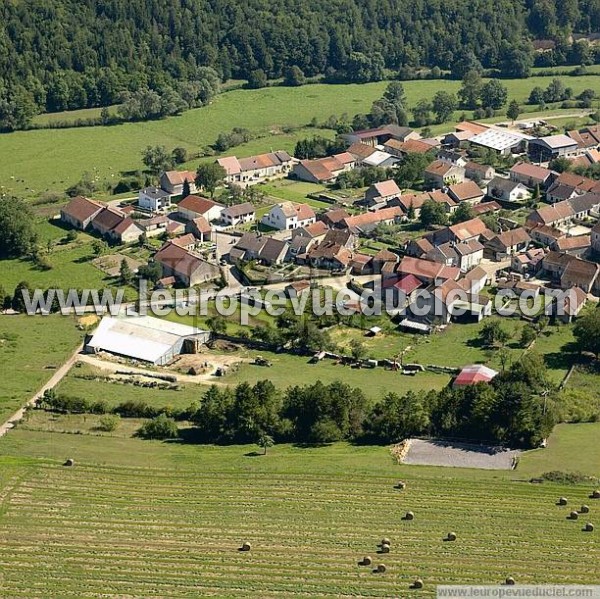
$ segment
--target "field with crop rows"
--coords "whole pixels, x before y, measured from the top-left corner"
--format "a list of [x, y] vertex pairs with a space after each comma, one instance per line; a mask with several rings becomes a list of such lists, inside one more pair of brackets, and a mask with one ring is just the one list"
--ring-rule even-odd
[[[436, 583], [500, 583], [509, 574], [522, 583], [600, 582], [600, 546], [596, 533], [582, 533], [582, 521], [565, 520], [569, 509], [555, 506], [557, 496], [566, 495], [576, 505], [587, 501], [589, 486], [565, 487], [506, 480], [511, 475], [395, 466], [386, 448], [350, 448], [344, 445], [307, 450], [283, 446], [273, 448], [267, 457], [244, 455], [248, 448], [207, 448], [169, 446], [155, 442], [54, 434], [52, 459], [1, 458], [0, 567], [3, 597], [205, 597], [386, 597], [433, 596]], [[18, 430], [0, 442], [4, 454], [27, 444], [24, 454], [44, 452], [44, 434]], [[68, 443], [79, 458], [74, 468], [62, 467], [56, 455]], [[388, 567], [383, 575], [356, 564], [365, 554]], [[390, 554], [378, 555], [376, 544], [385, 536], [393, 542]], [[130, 465], [129, 455], [146, 453], [146, 466]], [[418, 576], [426, 582], [423, 591], [411, 591], [408, 585]], [[408, 483], [405, 492], [393, 488], [399, 475]], [[253, 544], [249, 553], [237, 551], [244, 540]], [[459, 535], [456, 542], [442, 541], [450, 530]], [[407, 509], [415, 513], [414, 521], [401, 520]], [[600, 512], [600, 504], [592, 504], [592, 521]], [[101, 467], [93, 462], [107, 460]], [[161, 453], [158, 464], [152, 458]]]

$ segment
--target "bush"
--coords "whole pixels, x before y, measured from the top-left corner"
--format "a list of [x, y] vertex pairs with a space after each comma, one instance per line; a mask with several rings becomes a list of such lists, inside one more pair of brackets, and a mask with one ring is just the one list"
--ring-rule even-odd
[[115, 431], [119, 424], [120, 420], [120, 416], [112, 414], [114, 415], [107, 415], [103, 416], [100, 420], [97, 429], [106, 432], [111, 432]]
[[584, 482], [590, 478], [578, 472], [573, 473], [558, 471], [551, 471], [542, 474], [541, 478], [547, 481], [552, 482], [564, 484], [576, 484]]
[[144, 424], [138, 431], [138, 435], [143, 438], [159, 440], [172, 439], [177, 438], [179, 434], [178, 428], [176, 422], [172, 419], [161, 413], [160, 415]]

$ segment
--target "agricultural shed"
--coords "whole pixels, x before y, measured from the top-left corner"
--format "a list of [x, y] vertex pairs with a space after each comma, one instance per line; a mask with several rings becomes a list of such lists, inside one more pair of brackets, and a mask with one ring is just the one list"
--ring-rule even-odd
[[453, 384], [454, 387], [474, 385], [481, 382], [489, 383], [498, 373], [498, 372], [490, 368], [480, 364], [475, 365], [470, 365], [463, 368], [455, 380]]
[[119, 317], [105, 316], [86, 346], [86, 352], [95, 353], [102, 351], [158, 365], [165, 365], [177, 355], [183, 353], [186, 340], [190, 342], [192, 347], [205, 343], [210, 339], [210, 333], [193, 327], [146, 316], [133, 316]]

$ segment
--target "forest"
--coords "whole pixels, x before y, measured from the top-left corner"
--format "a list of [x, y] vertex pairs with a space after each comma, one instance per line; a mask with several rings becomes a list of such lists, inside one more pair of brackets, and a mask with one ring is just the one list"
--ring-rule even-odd
[[[250, 87], [262, 87], [269, 80], [283, 78], [284, 84], [299, 85], [308, 77], [323, 76], [331, 82], [361, 82], [381, 80], [385, 77], [410, 78], [421, 68], [431, 69], [434, 76], [448, 71], [457, 78], [474, 69], [509, 77], [527, 77], [532, 65], [549, 66], [600, 62], [600, 54], [585, 42], [572, 43], [572, 32], [591, 33], [600, 29], [600, 0], [356, 0], [337, 0], [328, 4], [310, 0], [243, 0], [20, 0], [0, 4], [0, 128], [7, 131], [27, 127], [32, 116], [40, 112], [96, 107], [129, 101], [126, 117], [157, 118], [208, 102], [216, 92], [215, 80], [245, 79]], [[556, 48], [542, 54], [534, 54], [532, 40], [553, 39]]]

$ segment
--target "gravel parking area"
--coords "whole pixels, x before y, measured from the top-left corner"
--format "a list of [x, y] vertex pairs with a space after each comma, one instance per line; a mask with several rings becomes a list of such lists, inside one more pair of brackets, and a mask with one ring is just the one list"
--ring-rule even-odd
[[411, 439], [409, 449], [403, 460], [404, 464], [473, 468], [484, 469], [502, 469], [507, 470], [512, 469], [516, 458], [522, 453], [518, 450], [509, 450], [504, 448], [481, 445], [454, 443], [446, 441], [431, 441], [416, 439]]

